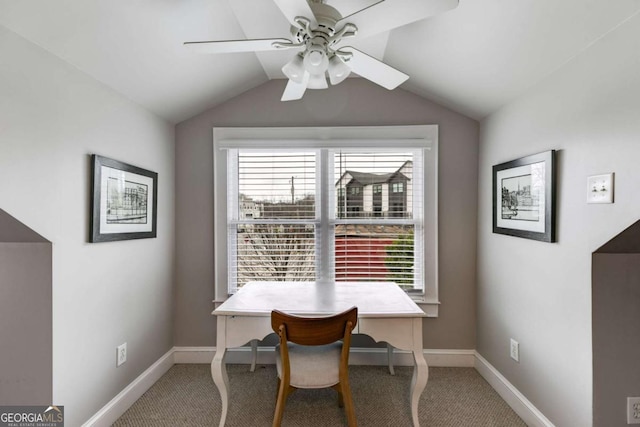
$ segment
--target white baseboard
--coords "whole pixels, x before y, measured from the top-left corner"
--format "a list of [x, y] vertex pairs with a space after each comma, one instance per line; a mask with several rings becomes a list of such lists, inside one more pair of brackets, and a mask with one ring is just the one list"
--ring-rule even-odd
[[[423, 353], [429, 366], [438, 367], [475, 367], [475, 350], [427, 350]], [[174, 357], [175, 363], [191, 364], [196, 363], [211, 363], [215, 353], [215, 347], [174, 347]], [[379, 365], [383, 366], [388, 364], [387, 348], [351, 348], [350, 365]], [[225, 356], [226, 363], [241, 364], [251, 364], [252, 358], [250, 347], [241, 347], [228, 350]], [[257, 364], [275, 364], [275, 356], [274, 347], [258, 347]], [[413, 366], [413, 356], [409, 351], [394, 350], [393, 361], [394, 366]]]
[[[204, 364], [211, 363], [215, 354], [216, 348], [214, 347], [173, 347], [174, 357], [174, 364]], [[226, 356], [227, 363], [229, 363], [229, 355]], [[249, 362], [235, 362], [238, 363], [251, 363]]]
[[[439, 349], [433, 349], [431, 350], [427, 349], [423, 351], [429, 367], [475, 367], [475, 358], [476, 352], [475, 350]], [[407, 366], [413, 366], [413, 361]]]
[[84, 427], [106, 427], [110, 426], [128, 409], [154, 384], [174, 365], [174, 349], [172, 348], [157, 361], [140, 375], [109, 402], [92, 417], [82, 425]]
[[[175, 364], [207, 364], [211, 362], [215, 353], [215, 347], [174, 347], [153, 364], [86, 422], [82, 427], [109, 427], [146, 391]], [[474, 350], [433, 350], [425, 349], [424, 355], [430, 367], [474, 367], [498, 393], [505, 401], [530, 427], [554, 427], [554, 425], [501, 374], [490, 363]], [[388, 364], [387, 348], [352, 348], [350, 362], [354, 365], [379, 365], [384, 366]], [[227, 363], [250, 364], [252, 359], [250, 346], [229, 350], [224, 358]], [[413, 366], [413, 359], [411, 353], [406, 351], [394, 350], [393, 359], [394, 366]], [[259, 347], [257, 364], [275, 364], [275, 354], [272, 347]]]
[[475, 368], [517, 414], [529, 427], [555, 427], [552, 423], [518, 390], [494, 367], [476, 351], [476, 361]]

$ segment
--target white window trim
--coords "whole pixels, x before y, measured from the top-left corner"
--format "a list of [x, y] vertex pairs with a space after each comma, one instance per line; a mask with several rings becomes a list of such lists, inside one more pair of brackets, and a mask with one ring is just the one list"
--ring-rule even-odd
[[[226, 156], [218, 155], [224, 148], [257, 148], [284, 147], [288, 145], [303, 146], [311, 148], [369, 147], [373, 141], [385, 141], [391, 148], [395, 145], [416, 148], [423, 148], [425, 152], [424, 161], [425, 181], [424, 190], [424, 264], [425, 276], [424, 295], [411, 295], [429, 317], [437, 317], [439, 304], [438, 293], [438, 160], [438, 125], [414, 125], [413, 126], [347, 127], [307, 127], [285, 128], [276, 127], [260, 128], [213, 128], [214, 196], [214, 258], [215, 302], [224, 301], [228, 298], [227, 283], [228, 272], [227, 263], [227, 200], [226, 196], [227, 180], [227, 171]], [[323, 178], [329, 180], [328, 174], [322, 174]], [[322, 248], [328, 249], [328, 245], [321, 245]]]

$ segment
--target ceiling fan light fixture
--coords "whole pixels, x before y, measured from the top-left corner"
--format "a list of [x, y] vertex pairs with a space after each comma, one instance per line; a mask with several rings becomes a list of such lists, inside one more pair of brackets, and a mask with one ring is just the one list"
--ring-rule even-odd
[[323, 72], [319, 74], [311, 74], [309, 78], [309, 81], [307, 87], [309, 89], [324, 89], [328, 88], [328, 85], [324, 72]]
[[304, 67], [309, 73], [313, 75], [323, 73], [327, 70], [328, 64], [329, 62], [326, 53], [322, 47], [316, 45], [312, 45], [307, 51], [304, 56]]
[[336, 85], [340, 83], [346, 79], [349, 75], [351, 71], [350, 67], [337, 55], [333, 55], [329, 61], [328, 70], [330, 81], [332, 85]]
[[303, 81], [305, 70], [304, 62], [303, 58], [300, 54], [296, 54], [289, 62], [282, 67], [282, 71], [288, 78], [296, 83], [302, 83]]

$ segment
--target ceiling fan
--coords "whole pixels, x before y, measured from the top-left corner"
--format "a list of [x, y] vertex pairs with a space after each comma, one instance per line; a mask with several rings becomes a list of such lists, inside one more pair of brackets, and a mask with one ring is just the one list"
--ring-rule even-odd
[[356, 37], [362, 38], [390, 30], [454, 8], [458, 5], [458, 0], [374, 0], [366, 7], [344, 18], [337, 9], [327, 4], [325, 0], [273, 0], [280, 10], [291, 24], [291, 39], [282, 38], [185, 42], [184, 45], [198, 52], [207, 53], [256, 52], [290, 49], [298, 51], [289, 62], [282, 67], [282, 71], [289, 80], [281, 99], [285, 101], [301, 99], [307, 89], [324, 89], [328, 87], [327, 74], [331, 85], [336, 85], [343, 81], [353, 72], [387, 89], [394, 89], [408, 79], [407, 75], [353, 47], [344, 45], [346, 40]]

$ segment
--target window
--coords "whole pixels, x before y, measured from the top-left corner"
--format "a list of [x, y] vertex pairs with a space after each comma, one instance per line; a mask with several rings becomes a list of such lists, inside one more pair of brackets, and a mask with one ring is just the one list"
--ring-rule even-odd
[[392, 184], [392, 193], [400, 193], [404, 192], [404, 183], [402, 182], [395, 182], [393, 183]]
[[[423, 287], [423, 265], [420, 261], [423, 257], [422, 208], [423, 150], [398, 147], [392, 151], [382, 148], [363, 149], [359, 148], [332, 149], [328, 150], [333, 169], [334, 190], [339, 194], [341, 188], [357, 185], [363, 195], [358, 198], [336, 198], [338, 202], [346, 203], [344, 207], [337, 207], [329, 220], [333, 232], [329, 237], [334, 244], [332, 271], [334, 280], [339, 281], [393, 281], [408, 291], [421, 292]], [[391, 193], [382, 194], [382, 185], [388, 185], [394, 179], [406, 180], [416, 192], [410, 194], [407, 201], [403, 200], [403, 210], [399, 215], [393, 210], [398, 208]], [[346, 209], [347, 215], [341, 215]]]
[[[363, 128], [360, 136], [355, 128], [330, 128], [337, 133], [356, 134], [358, 138], [312, 138], [324, 132], [323, 128], [304, 128], [293, 131], [280, 129], [214, 129], [215, 200], [216, 298], [223, 299], [250, 281], [318, 281], [372, 281], [393, 281], [418, 299], [432, 306], [427, 314], [437, 315], [436, 197], [436, 156], [435, 125], [395, 128]], [[409, 134], [420, 137], [384, 137], [384, 134], [402, 133], [408, 129]], [[310, 133], [311, 137], [291, 137], [290, 133]]]

